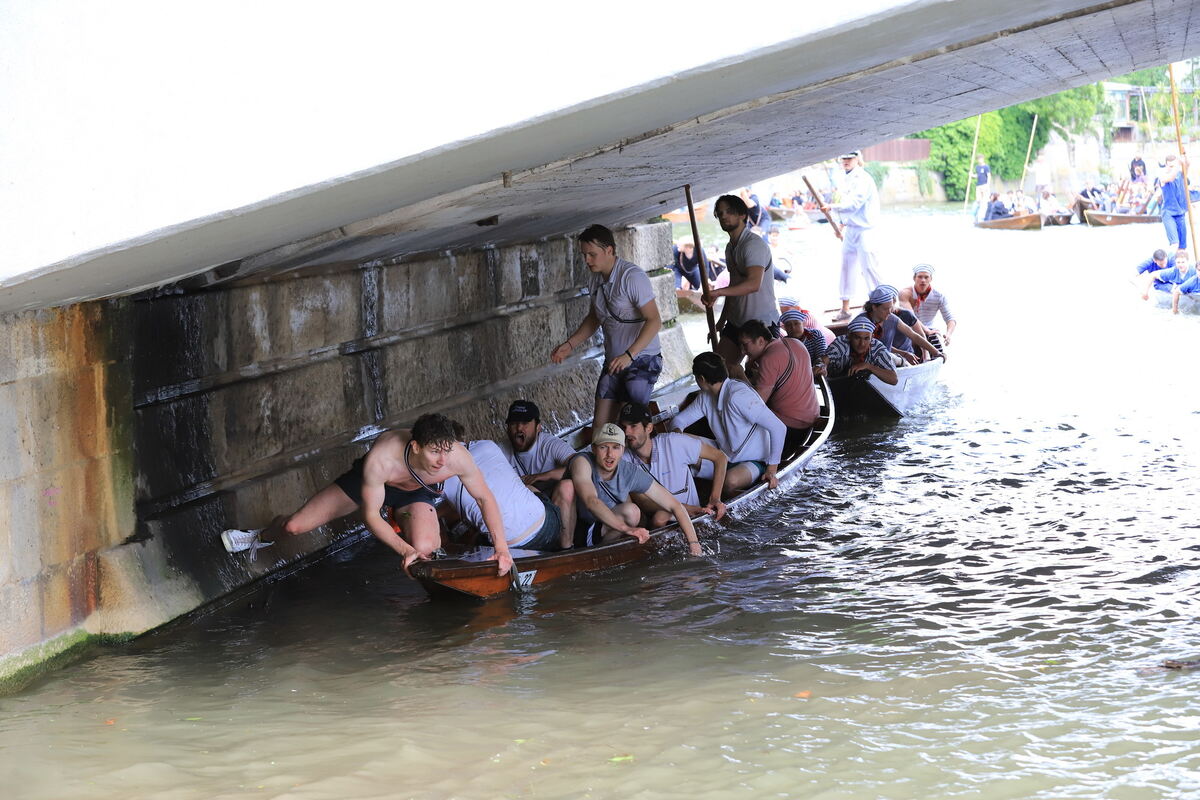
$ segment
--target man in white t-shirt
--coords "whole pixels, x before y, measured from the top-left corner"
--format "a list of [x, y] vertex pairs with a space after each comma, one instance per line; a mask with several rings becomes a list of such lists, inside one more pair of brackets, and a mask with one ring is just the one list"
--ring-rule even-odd
[[575, 452], [565, 441], [544, 431], [540, 419], [540, 409], [532, 401], [521, 399], [510, 404], [506, 419], [507, 442], [499, 445], [523, 482], [547, 495], [552, 494], [556, 485], [563, 477], [566, 465]]
[[[721, 499], [721, 488], [724, 482], [728, 459], [718, 448], [705, 439], [685, 433], [666, 433], [654, 434], [652, 416], [648, 408], [642, 404], [626, 403], [618, 414], [618, 424], [626, 435], [626, 449], [622, 457], [644, 470], [677, 499], [690, 516], [709, 514], [720, 520], [727, 509]], [[706, 505], [701, 505], [693, 473], [701, 468], [701, 461], [711, 462], [705, 471], [713, 474], [712, 487]], [[672, 516], [659, 508], [648, 509], [650, 528], [662, 527], [670, 522]]]
[[[521, 480], [498, 445], [488, 439], [466, 443], [468, 450], [475, 461], [500, 508], [508, 548], [544, 551], [560, 550], [561, 523], [558, 508], [544, 496], [534, 492]], [[490, 533], [478, 504], [456, 476], [446, 480], [443, 488], [445, 499], [472, 528], [490, 537]]]

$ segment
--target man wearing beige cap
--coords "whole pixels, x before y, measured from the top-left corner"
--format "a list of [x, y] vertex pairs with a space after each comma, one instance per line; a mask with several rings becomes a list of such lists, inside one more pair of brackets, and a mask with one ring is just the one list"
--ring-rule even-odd
[[[578, 453], [568, 464], [566, 477], [573, 485], [575, 498], [573, 502], [560, 500], [559, 510], [563, 525], [561, 545], [564, 549], [614, 543], [624, 536], [631, 536], [644, 544], [649, 538], [649, 532], [641, 524], [641, 510], [631, 498], [632, 493], [642, 495], [652, 504], [674, 516], [684, 534], [693, 555], [701, 555], [701, 549], [689, 516], [677, 499], [648, 473], [622, 457], [625, 450], [625, 436], [621, 428], [611, 422], [597, 427], [593, 435], [591, 451]], [[557, 493], [555, 498], [562, 498], [565, 493]]]

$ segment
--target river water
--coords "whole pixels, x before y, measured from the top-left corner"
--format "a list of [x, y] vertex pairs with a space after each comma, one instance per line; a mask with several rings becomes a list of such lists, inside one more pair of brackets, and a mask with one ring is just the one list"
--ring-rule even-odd
[[[695, 560], [676, 553], [647, 564], [545, 587], [529, 600], [460, 606], [435, 605], [399, 574], [394, 557], [367, 541], [228, 607], [75, 663], [0, 703], [0, 781], [5, 797], [274, 798], [659, 798], [692, 797], [919, 798], [1143, 798], [1200, 796], [1200, 672], [1153, 670], [1165, 658], [1199, 658], [1200, 501], [1194, 491], [1200, 436], [1194, 357], [1200, 318], [1176, 317], [1137, 298], [1128, 274], [1163, 238], [1159, 226], [1017, 232], [976, 230], [942, 209], [889, 211], [880, 232], [886, 273], [901, 284], [913, 262], [929, 261], [961, 320], [943, 383], [928, 405], [902, 421], [864, 423], [840, 430], [797, 482], [725, 525], [700, 532], [711, 556]], [[838, 250], [825, 225], [794, 236], [799, 258], [791, 291], [810, 307], [832, 307]]]

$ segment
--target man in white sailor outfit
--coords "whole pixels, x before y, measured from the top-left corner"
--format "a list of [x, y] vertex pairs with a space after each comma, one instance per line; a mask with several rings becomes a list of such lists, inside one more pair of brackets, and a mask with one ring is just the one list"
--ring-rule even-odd
[[857, 271], [861, 270], [869, 291], [885, 281], [879, 273], [873, 230], [880, 212], [878, 191], [873, 179], [862, 166], [861, 155], [856, 149], [840, 157], [845, 174], [840, 186], [839, 201], [831, 206], [823, 206], [822, 211], [837, 210], [843, 223], [842, 248], [842, 261], [839, 286], [839, 294], [842, 306], [840, 312], [833, 319], [834, 323], [850, 319], [850, 299], [854, 292]]

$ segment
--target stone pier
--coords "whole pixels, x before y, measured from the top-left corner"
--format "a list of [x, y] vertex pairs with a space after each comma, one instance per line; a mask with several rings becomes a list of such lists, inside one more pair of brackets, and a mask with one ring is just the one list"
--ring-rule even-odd
[[[93, 635], [123, 636], [144, 632], [324, 548], [358, 527], [350, 520], [275, 544], [252, 561], [224, 553], [217, 534], [226, 527], [261, 527], [276, 513], [289, 512], [347, 468], [380, 430], [409, 424], [422, 413], [438, 409], [460, 419], [472, 438], [498, 438], [508, 402], [520, 396], [536, 399], [551, 431], [573, 427], [589, 409], [600, 365], [597, 339], [560, 366], [549, 365], [548, 351], [570, 333], [586, 313], [587, 271], [570, 238], [560, 237], [532, 243], [347, 265], [319, 266], [216, 284], [209, 274], [133, 297], [0, 316], [0, 413], [4, 429], [14, 431], [0, 450], [0, 619], [0, 677], [14, 675]], [[691, 358], [676, 320], [672, 273], [654, 269], [671, 261], [670, 226], [661, 223], [618, 230], [618, 253], [651, 271], [664, 321], [664, 382], [688, 372]]]

